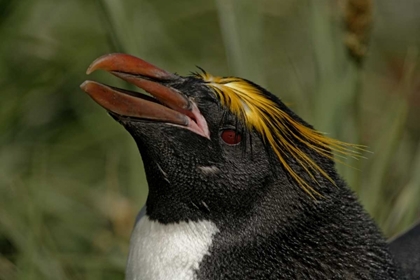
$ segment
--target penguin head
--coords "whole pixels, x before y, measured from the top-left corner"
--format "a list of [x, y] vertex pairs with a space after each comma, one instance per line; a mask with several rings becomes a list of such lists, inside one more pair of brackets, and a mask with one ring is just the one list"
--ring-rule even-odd
[[150, 96], [135, 92], [116, 88], [91, 81], [84, 82], [81, 87], [116, 120], [123, 125], [135, 140], [142, 156], [149, 186], [149, 194], [147, 202], [147, 213], [150, 218], [165, 223], [206, 218], [214, 220], [245, 215], [274, 190], [285, 204], [296, 200], [311, 201], [323, 198], [335, 183], [335, 173], [332, 158], [331, 149], [341, 154], [351, 154], [348, 144], [324, 136], [302, 120], [275, 96], [259, 86], [247, 80], [235, 77], [215, 77], [203, 71], [184, 77], [164, 71], [138, 58], [123, 54], [112, 54], [97, 58], [88, 69], [88, 74], [99, 69], [105, 70], [151, 94]]

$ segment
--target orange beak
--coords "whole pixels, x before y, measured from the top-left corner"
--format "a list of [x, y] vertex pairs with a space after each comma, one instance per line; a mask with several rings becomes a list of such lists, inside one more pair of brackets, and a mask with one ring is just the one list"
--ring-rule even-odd
[[127, 54], [109, 54], [96, 59], [87, 70], [87, 75], [99, 69], [107, 71], [120, 78], [150, 93], [153, 97], [147, 96], [140, 93], [116, 88], [92, 81], [86, 81], [80, 86], [92, 99], [104, 108], [109, 111], [120, 116], [138, 119], [162, 122], [183, 126], [209, 139], [209, 134], [206, 121], [199, 111], [196, 105], [180, 92], [174, 88], [168, 87], [162, 84], [183, 78], [167, 72], [143, 60]]

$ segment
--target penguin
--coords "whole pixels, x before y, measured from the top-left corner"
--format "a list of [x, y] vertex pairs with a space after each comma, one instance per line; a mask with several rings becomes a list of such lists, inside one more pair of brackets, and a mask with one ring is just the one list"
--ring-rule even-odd
[[202, 70], [185, 77], [165, 71], [139, 58], [125, 54], [109, 54], [96, 59], [88, 68], [87, 74], [102, 69], [132, 84], [151, 95], [120, 89], [93, 81], [85, 81], [80, 87], [130, 133], [137, 145], [143, 161], [149, 189], [146, 205], [139, 214], [132, 234], [125, 278], [130, 280], [227, 279], [406, 279], [404, 274], [379, 228], [363, 208], [355, 195], [336, 172], [333, 153], [344, 156], [356, 156], [362, 148], [330, 138], [319, 132], [288, 108], [278, 97], [251, 81], [236, 77], [216, 77]]

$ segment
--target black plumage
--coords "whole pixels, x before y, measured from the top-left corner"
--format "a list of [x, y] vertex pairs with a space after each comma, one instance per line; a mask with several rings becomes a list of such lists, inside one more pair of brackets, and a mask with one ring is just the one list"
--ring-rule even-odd
[[390, 244], [390, 248], [391, 252], [399, 262], [407, 276], [408, 279], [420, 279], [420, 224], [417, 224], [404, 233], [393, 239]]

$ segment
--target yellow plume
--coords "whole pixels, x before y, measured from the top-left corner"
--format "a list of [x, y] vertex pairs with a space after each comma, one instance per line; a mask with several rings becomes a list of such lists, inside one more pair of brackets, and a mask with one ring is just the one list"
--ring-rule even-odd
[[310, 156], [298, 148], [295, 142], [299, 141], [308, 147], [321, 155], [333, 159], [330, 150], [339, 155], [346, 156], [358, 157], [359, 153], [355, 150], [363, 150], [362, 146], [342, 142], [328, 137], [315, 130], [300, 123], [280, 108], [278, 104], [272, 100], [259, 89], [247, 81], [239, 78], [231, 77], [216, 77], [204, 72], [196, 75], [213, 89], [221, 103], [224, 106], [242, 121], [248, 129], [255, 129], [262, 137], [263, 142], [270, 145], [286, 170], [303, 189], [310, 195], [315, 198], [314, 194], [320, 195], [317, 191], [298, 175], [288, 163], [283, 155], [293, 157], [314, 181], [318, 183], [315, 178], [313, 171], [317, 172], [335, 184], [328, 174], [317, 164], [313, 160]]

